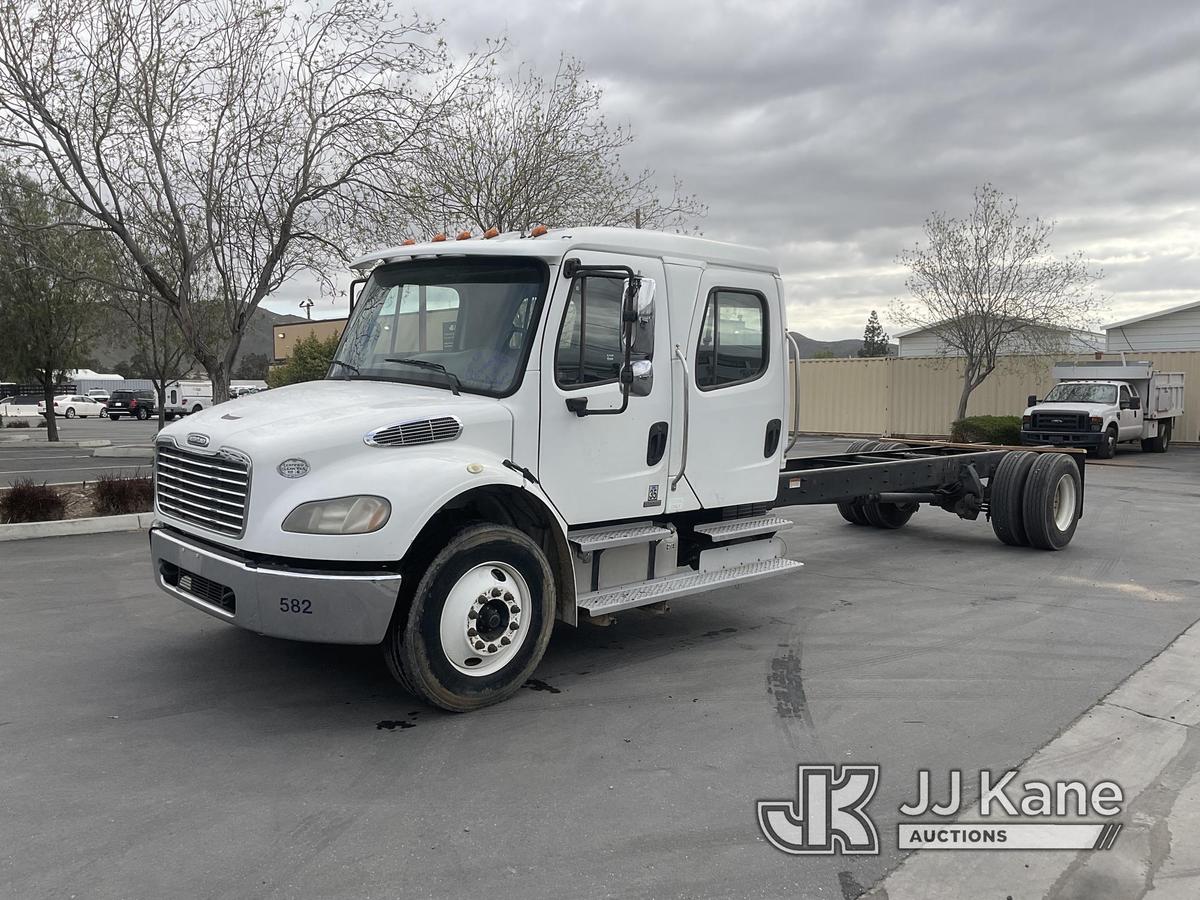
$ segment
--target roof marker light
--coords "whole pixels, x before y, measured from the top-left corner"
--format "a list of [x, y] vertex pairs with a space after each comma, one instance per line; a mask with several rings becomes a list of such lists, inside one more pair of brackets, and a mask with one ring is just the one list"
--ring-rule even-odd
[[536, 225], [530, 232], [530, 237], [539, 237], [548, 233], [548, 228], [543, 225]]
[[412, 238], [407, 238], [402, 242], [402, 246], [408, 246], [415, 245], [416, 241]]
[[456, 240], [462, 241], [463, 240], [467, 240], [471, 238], [471, 233], [468, 231], [461, 231], [457, 236]]
[[448, 239], [444, 233], [437, 233], [431, 240], [431, 242], [444, 242]]
[[497, 236], [501, 233], [498, 228], [493, 226], [485, 231], [483, 235], [483, 239], [490, 239]]

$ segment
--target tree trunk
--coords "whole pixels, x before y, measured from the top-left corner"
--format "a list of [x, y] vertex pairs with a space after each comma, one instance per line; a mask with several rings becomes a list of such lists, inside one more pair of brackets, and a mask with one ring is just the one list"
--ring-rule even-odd
[[45, 417], [48, 441], [55, 442], [60, 440], [58, 432], [53, 400], [54, 396], [54, 390], [53, 367], [50, 367], [42, 378], [43, 394], [46, 411]]
[[964, 373], [962, 390], [960, 396], [954, 421], [958, 421], [966, 418], [968, 401], [971, 394], [974, 388], [973, 380], [970, 370]]
[[207, 362], [201, 361], [210, 380], [212, 385], [213, 401], [214, 405], [227, 401], [229, 397], [230, 377], [230, 368], [225, 361], [211, 360]]
[[165, 427], [165, 380], [157, 379], [153, 381], [157, 399], [157, 430], [160, 431]]

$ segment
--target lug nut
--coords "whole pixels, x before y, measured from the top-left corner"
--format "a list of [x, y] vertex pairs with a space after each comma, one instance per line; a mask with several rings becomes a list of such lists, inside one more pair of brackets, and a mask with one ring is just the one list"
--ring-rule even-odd
[[510, 622], [509, 627], [509, 631], [513, 631], [517, 630], [519, 626], [517, 622]]
[[496, 652], [497, 648], [495, 644], [489, 644], [487, 648], [488, 652], [492, 653]]
[[510, 603], [514, 603], [514, 598], [512, 594], [508, 592], [505, 592], [504, 597], [505, 602]]
[[469, 637], [477, 637], [477, 630], [474, 628], [469, 628], [467, 632]]
[[511, 614], [516, 615], [520, 613], [520, 607], [514, 604], [514, 605], [510, 606], [509, 610]]
[[491, 597], [498, 597], [502, 596], [503, 592], [499, 587], [495, 587], [491, 589]]
[[473, 609], [468, 612], [468, 619], [472, 620], [476, 619], [478, 615], [478, 610]]
[[500, 644], [505, 647], [511, 643], [510, 637], [505, 636], [500, 639]]
[[482, 650], [486, 647], [483, 641], [477, 641], [473, 644], [477, 650]]

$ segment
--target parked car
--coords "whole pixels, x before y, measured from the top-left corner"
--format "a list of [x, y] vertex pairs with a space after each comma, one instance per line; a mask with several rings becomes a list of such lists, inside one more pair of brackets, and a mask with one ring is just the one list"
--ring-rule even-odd
[[109, 390], [98, 388], [96, 389], [87, 390], [86, 395], [102, 405], [106, 405], [110, 397]]
[[110, 420], [115, 421], [122, 417], [127, 417], [145, 420], [157, 414], [157, 410], [155, 398], [153, 391], [146, 389], [136, 389], [134, 390], [118, 390], [113, 392], [108, 402], [107, 413]]
[[[63, 394], [53, 397], [53, 415], [62, 416], [69, 419], [78, 417], [83, 418], [104, 416], [105, 411], [104, 404], [88, 396]], [[39, 402], [37, 408], [40, 415], [46, 415], [46, 405], [44, 400]]]

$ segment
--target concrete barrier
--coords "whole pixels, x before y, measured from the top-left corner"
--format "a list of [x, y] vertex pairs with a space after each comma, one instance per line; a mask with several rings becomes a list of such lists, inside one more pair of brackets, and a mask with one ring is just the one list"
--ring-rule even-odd
[[149, 527], [155, 517], [153, 512], [40, 522], [4, 524], [0, 525], [0, 542], [27, 539], [141, 530]]

